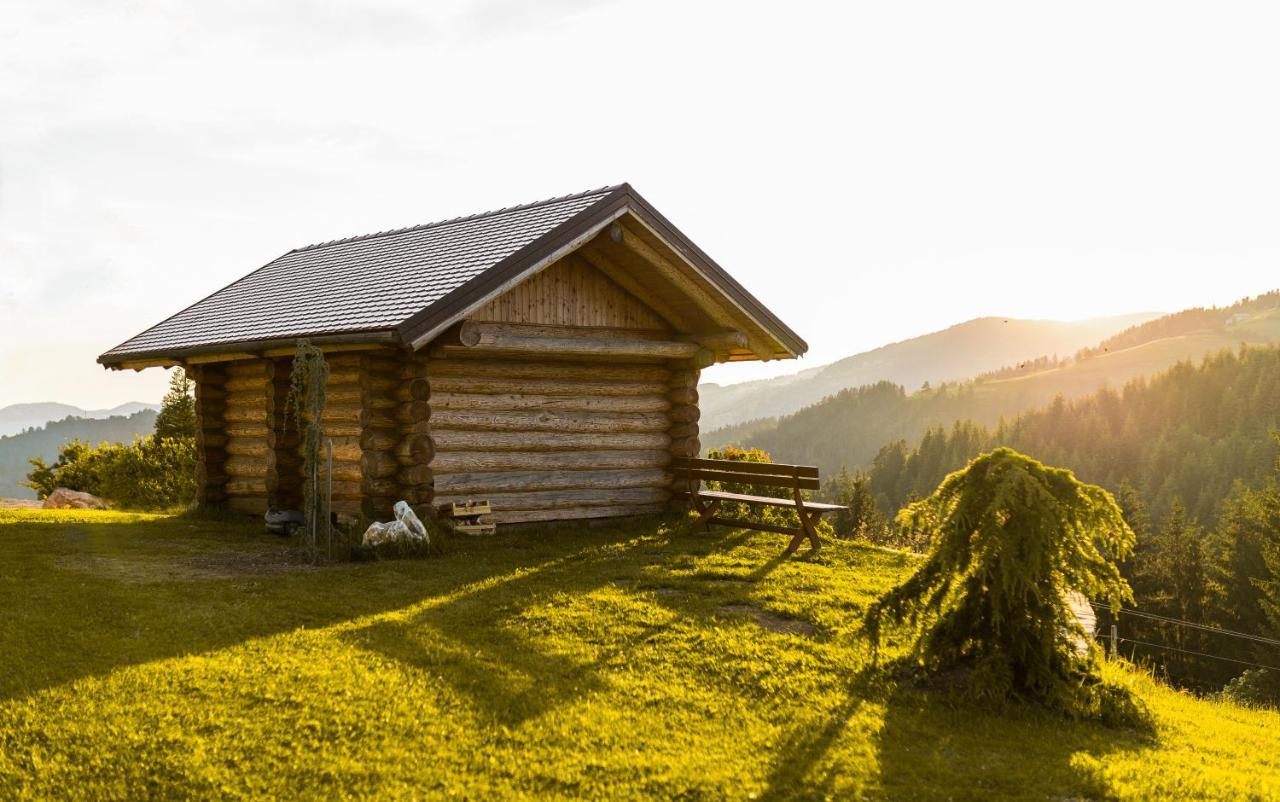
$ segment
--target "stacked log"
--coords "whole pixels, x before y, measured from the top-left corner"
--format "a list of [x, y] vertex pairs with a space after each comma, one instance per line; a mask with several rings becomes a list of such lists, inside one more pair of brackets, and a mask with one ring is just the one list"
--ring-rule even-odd
[[697, 388], [700, 371], [695, 369], [681, 369], [672, 372], [667, 392], [667, 398], [672, 404], [668, 412], [668, 424], [667, 433], [671, 439], [670, 452], [677, 457], [696, 457], [700, 451], [698, 422], [700, 417]]
[[278, 488], [275, 450], [276, 438], [274, 429], [276, 391], [274, 363], [266, 358], [225, 363], [225, 374], [223, 406], [223, 431], [226, 437], [224, 469], [226, 476], [224, 487], [227, 508], [235, 511], [260, 515], [266, 511]]
[[227, 499], [225, 487], [227, 480], [225, 469], [228, 438], [224, 430], [223, 412], [226, 395], [225, 383], [228, 376], [218, 365], [190, 366], [186, 373], [195, 381], [195, 423], [197, 503], [202, 508], [216, 507], [224, 504]]
[[667, 467], [671, 459], [668, 412], [671, 370], [658, 363], [620, 363], [614, 359], [563, 361], [556, 359], [502, 359], [459, 354], [465, 345], [443, 358], [432, 358], [425, 367], [429, 391], [431, 464], [435, 504], [488, 499], [494, 510], [492, 520], [501, 523], [643, 514], [663, 510], [669, 499], [672, 476]]
[[302, 458], [299, 447], [300, 435], [297, 411], [288, 409], [292, 367], [292, 359], [275, 359], [273, 363], [273, 403], [270, 417], [271, 435], [276, 462], [277, 484], [275, 492], [269, 499], [270, 507], [277, 509], [301, 509], [303, 504], [302, 489]]
[[397, 371], [398, 382], [394, 389], [395, 412], [398, 423], [398, 437], [392, 451], [397, 468], [396, 476], [401, 497], [416, 509], [420, 515], [428, 511], [434, 500], [433, 472], [431, 466], [434, 450], [429, 428], [429, 420], [432, 412], [426, 359], [416, 354], [410, 354], [401, 359]]
[[394, 504], [403, 495], [398, 476], [401, 469], [395, 451], [403, 438], [403, 427], [414, 425], [419, 415], [424, 419], [430, 414], [426, 401], [399, 401], [396, 396], [401, 386], [400, 367], [403, 360], [397, 352], [386, 350], [363, 352], [358, 357], [360, 394], [362, 513], [368, 517], [385, 520], [391, 516]]
[[[325, 389], [326, 403], [321, 418], [322, 438], [333, 441], [332, 486], [332, 509], [337, 512], [355, 515], [363, 513], [363, 428], [359, 419], [363, 411], [361, 379], [361, 357], [359, 353], [327, 355], [329, 374]], [[324, 462], [326, 458], [326, 446], [323, 440], [320, 451], [320, 492], [325, 493]], [[300, 443], [296, 452], [301, 456], [303, 448]]]

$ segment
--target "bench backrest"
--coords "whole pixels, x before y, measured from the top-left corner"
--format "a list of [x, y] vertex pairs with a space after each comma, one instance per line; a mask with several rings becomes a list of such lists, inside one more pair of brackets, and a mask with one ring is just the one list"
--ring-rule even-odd
[[758, 463], [733, 460], [718, 460], [691, 458], [678, 458], [672, 463], [676, 476], [691, 481], [713, 481], [806, 490], [818, 490], [820, 486], [818, 468], [811, 466], [803, 466], [774, 463]]

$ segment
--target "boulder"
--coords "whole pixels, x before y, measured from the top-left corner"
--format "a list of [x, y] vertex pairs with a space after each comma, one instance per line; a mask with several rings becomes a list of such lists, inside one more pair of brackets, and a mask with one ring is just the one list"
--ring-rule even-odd
[[109, 503], [103, 499], [88, 493], [59, 487], [55, 489], [45, 500], [43, 504], [43, 509], [99, 509], [103, 510], [111, 508]]

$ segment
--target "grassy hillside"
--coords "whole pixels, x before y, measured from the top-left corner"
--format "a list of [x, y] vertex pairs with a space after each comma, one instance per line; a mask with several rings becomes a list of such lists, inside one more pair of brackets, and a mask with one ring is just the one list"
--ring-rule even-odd
[[[728, 443], [761, 447], [780, 460], [818, 464], [826, 470], [867, 465], [883, 445], [895, 439], [917, 440], [930, 426], [948, 426], [961, 419], [989, 426], [1050, 402], [1059, 394], [1067, 399], [1083, 397], [1103, 388], [1118, 388], [1136, 378], [1152, 376], [1184, 360], [1199, 360], [1202, 356], [1244, 344], [1280, 344], [1280, 294], [1271, 294], [1249, 303], [1251, 311], [1241, 312], [1240, 305], [1212, 311], [1211, 328], [1191, 331], [1154, 321], [1127, 333], [1118, 341], [1136, 343], [1124, 348], [1105, 347], [1049, 369], [1011, 370], [913, 393], [886, 383], [843, 391], [794, 414], [776, 419], [757, 420], [707, 433], [701, 438], [704, 448], [716, 448]], [[1201, 326], [1203, 316], [1184, 319]]]
[[131, 442], [136, 436], [152, 433], [157, 412], [145, 409], [126, 416], [117, 416], [104, 419], [87, 419], [72, 417], [50, 422], [43, 426], [8, 436], [0, 436], [0, 497], [27, 499], [37, 498], [34, 491], [21, 485], [30, 469], [29, 459], [37, 457], [51, 463], [56, 458], [61, 445], [77, 439], [96, 444], [104, 442]]
[[866, 604], [911, 569], [911, 556], [838, 542], [816, 559], [781, 560], [779, 536], [744, 532], [687, 534], [680, 524], [635, 520], [606, 527], [559, 527], [462, 542], [444, 559], [309, 568], [278, 541], [245, 524], [111, 513], [0, 513], [0, 610], [0, 798], [326, 797], [607, 798], [1264, 799], [1280, 796], [1280, 759], [1273, 746], [1280, 715], [1195, 699], [1160, 686], [1118, 663], [1107, 667], [1112, 679], [1133, 684], [1158, 718], [1155, 734], [1109, 729], [1026, 710], [993, 711], [947, 702], [917, 688], [894, 685], [871, 665], [857, 623]]
[[1068, 356], [1136, 324], [1151, 319], [1156, 314], [1139, 314], [1075, 322], [1043, 321], [1000, 318], [975, 319], [943, 330], [892, 344], [788, 376], [728, 385], [706, 384], [699, 387], [704, 429], [711, 429], [759, 418], [788, 414], [846, 388], [888, 381], [913, 390], [926, 383], [954, 381], [1044, 355]]

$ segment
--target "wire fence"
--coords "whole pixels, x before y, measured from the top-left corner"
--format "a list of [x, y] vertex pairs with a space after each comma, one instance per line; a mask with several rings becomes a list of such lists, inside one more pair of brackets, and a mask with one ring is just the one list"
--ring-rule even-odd
[[[1126, 616], [1255, 643], [1280, 649], [1280, 639], [1242, 632], [1142, 611], [1126, 609], [1117, 609], [1108, 604], [1091, 602], [1094, 608], [1110, 612], [1115, 623], [1111, 625], [1111, 640], [1113, 652], [1122, 643], [1174, 653], [1280, 672], [1280, 666], [1266, 664], [1167, 644], [1120, 636], [1117, 630], [1120, 617]], [[1095, 630], [1095, 638], [1100, 634], [1100, 630]]]

